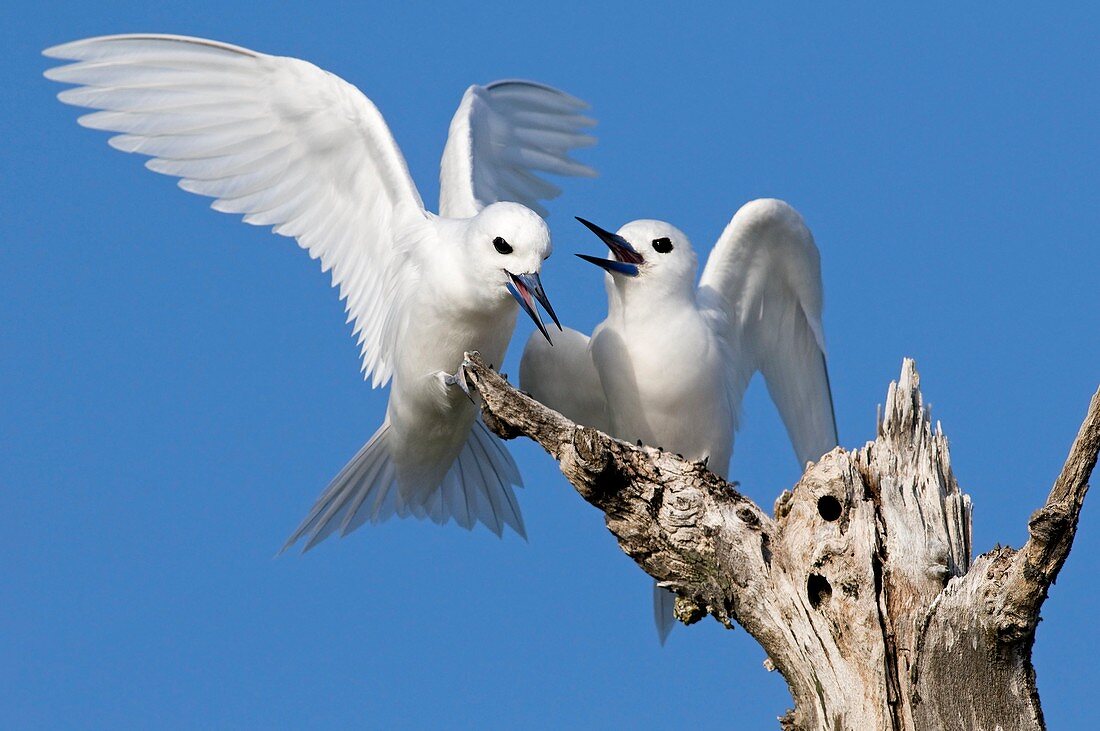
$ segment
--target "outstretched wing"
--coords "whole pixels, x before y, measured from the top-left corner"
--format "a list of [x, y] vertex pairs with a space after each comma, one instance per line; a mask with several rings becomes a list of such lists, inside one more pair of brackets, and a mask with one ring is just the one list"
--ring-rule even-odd
[[584, 131], [596, 123], [580, 113], [589, 106], [584, 102], [552, 87], [526, 81], [505, 80], [468, 88], [452, 120], [441, 164], [440, 214], [449, 217], [471, 217], [490, 203], [507, 201], [523, 204], [545, 217], [546, 211], [538, 202], [558, 197], [560, 189], [538, 176], [539, 172], [567, 176], [594, 177], [594, 170], [569, 158], [570, 150], [591, 145], [597, 140]]
[[395, 340], [416, 269], [408, 263], [431, 234], [428, 217], [396, 143], [376, 107], [357, 88], [303, 60], [272, 56], [209, 40], [165, 35], [121, 35], [87, 39], [47, 49], [46, 56], [77, 62], [46, 71], [47, 79], [79, 85], [58, 95], [64, 103], [101, 110], [79, 118], [82, 126], [120, 133], [108, 142], [117, 149], [151, 156], [145, 165], [153, 171], [182, 178], [178, 184], [186, 191], [215, 198], [214, 210], [243, 214], [245, 223], [273, 226], [276, 233], [294, 238], [333, 275], [361, 345], [364, 371], [378, 387], [392, 375]]
[[565, 328], [556, 336], [552, 347], [538, 332], [532, 334], [525, 347], [520, 366], [520, 387], [538, 401], [562, 414], [574, 422], [606, 432], [610, 432], [605, 395], [589, 348], [590, 338], [571, 328]]
[[800, 464], [816, 460], [837, 445], [838, 440], [827, 368], [821, 318], [823, 299], [819, 253], [811, 233], [796, 210], [780, 200], [764, 199], [748, 203], [733, 216], [710, 256], [700, 281], [700, 298], [727, 337], [736, 356], [731, 360], [730, 385], [732, 403], [739, 405], [752, 374], [759, 370], [764, 376], [769, 391], [780, 412]]

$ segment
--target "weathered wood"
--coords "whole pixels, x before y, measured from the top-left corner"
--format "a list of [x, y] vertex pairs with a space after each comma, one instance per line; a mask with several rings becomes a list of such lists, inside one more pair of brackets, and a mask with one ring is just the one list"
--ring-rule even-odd
[[527, 436], [546, 448], [582, 497], [605, 513], [607, 527], [641, 568], [677, 594], [677, 616], [687, 624], [709, 615], [726, 625], [740, 624], [761, 644], [790, 687], [796, 706], [779, 721], [785, 729], [1035, 729], [1044, 728], [1030, 655], [1039, 608], [1070, 549], [1089, 477], [1100, 449], [1100, 390], [1096, 394], [1069, 458], [1045, 506], [1031, 518], [1029, 542], [1018, 552], [1002, 548], [971, 561], [971, 504], [952, 474], [946, 437], [924, 407], [914, 362], [905, 360], [899, 381], [891, 384], [876, 439], [856, 451], [834, 450], [808, 469], [796, 485], [778, 498], [771, 516], [701, 464], [649, 447], [631, 445], [575, 423], [516, 390], [472, 353], [464, 365], [468, 384], [481, 396], [484, 421], [503, 438]]

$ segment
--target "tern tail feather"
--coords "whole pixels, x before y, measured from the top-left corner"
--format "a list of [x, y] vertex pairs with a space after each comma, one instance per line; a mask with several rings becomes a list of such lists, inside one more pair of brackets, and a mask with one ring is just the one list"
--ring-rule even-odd
[[464, 446], [440, 482], [433, 485], [407, 484], [401, 479], [390, 449], [389, 424], [385, 422], [321, 494], [308, 514], [283, 547], [283, 551], [308, 536], [303, 552], [307, 551], [337, 531], [346, 535], [367, 522], [380, 523], [393, 516], [423, 518], [442, 524], [453, 520], [464, 528], [472, 529], [479, 521], [499, 536], [507, 525], [525, 539], [525, 529], [513, 486], [523, 486], [518, 469], [508, 452], [480, 421], [476, 421]]

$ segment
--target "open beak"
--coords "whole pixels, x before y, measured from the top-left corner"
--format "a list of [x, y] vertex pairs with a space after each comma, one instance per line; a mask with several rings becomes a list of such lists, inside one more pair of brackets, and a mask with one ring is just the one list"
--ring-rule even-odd
[[642, 255], [624, 238], [608, 231], [578, 216], [576, 219], [598, 236], [611, 251], [614, 259], [605, 259], [578, 253], [578, 257], [602, 268], [611, 273], [617, 273], [633, 277], [639, 274], [639, 265], [645, 261]]
[[509, 291], [525, 312], [529, 315], [545, 338], [552, 346], [552, 341], [535, 304], [535, 300], [544, 308], [560, 331], [562, 327], [545, 293], [538, 273], [514, 274], [505, 270], [512, 281], [507, 285]]

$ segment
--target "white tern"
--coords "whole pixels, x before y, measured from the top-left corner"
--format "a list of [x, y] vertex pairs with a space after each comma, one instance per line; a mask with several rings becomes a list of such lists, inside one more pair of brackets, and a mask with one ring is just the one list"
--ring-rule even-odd
[[[751, 377], [759, 370], [783, 420], [801, 467], [837, 446], [837, 433], [826, 364], [821, 318], [823, 299], [819, 252], [801, 216], [789, 205], [773, 198], [750, 201], [735, 214], [717, 242], [696, 287], [697, 258], [686, 235], [670, 223], [637, 219], [613, 233], [578, 218], [611, 249], [611, 259], [577, 255], [605, 269], [609, 313], [590, 338], [567, 327], [552, 350], [532, 337], [527, 343], [521, 364], [520, 385], [535, 398], [580, 423], [602, 430], [617, 438], [659, 447], [693, 460], [707, 460], [709, 469], [726, 478], [741, 404]], [[655, 616], [662, 643], [673, 624], [671, 593], [655, 588]]]
[[48, 79], [78, 85], [58, 95], [63, 102], [99, 110], [79, 118], [83, 126], [120, 133], [109, 140], [115, 149], [149, 155], [148, 169], [178, 177], [183, 190], [216, 198], [211, 207], [293, 238], [332, 275], [361, 346], [364, 373], [376, 388], [392, 381], [386, 416], [380, 428], [330, 484], [286, 546], [308, 536], [306, 550], [339, 529], [343, 535], [368, 521], [381, 521], [394, 514], [472, 527], [479, 521], [499, 535], [506, 524], [522, 535], [525, 530], [512, 486], [523, 484], [515, 464], [500, 442], [483, 426], [459, 376], [464, 351], [479, 350], [489, 362], [500, 364], [516, 323], [517, 301], [548, 339], [536, 302], [557, 322], [538, 278], [541, 265], [552, 249], [540, 202], [561, 192], [537, 173], [590, 176], [595, 172], [569, 158], [569, 151], [595, 142], [584, 130], [594, 122], [580, 114], [587, 104], [556, 89], [530, 82], [506, 81], [468, 88], [451, 123], [441, 165], [440, 215], [426, 211], [400, 150], [375, 105], [354, 86], [306, 61], [264, 54], [211, 40], [165, 35], [119, 35], [82, 40], [50, 48], [44, 55], [75, 62], [46, 71]]

